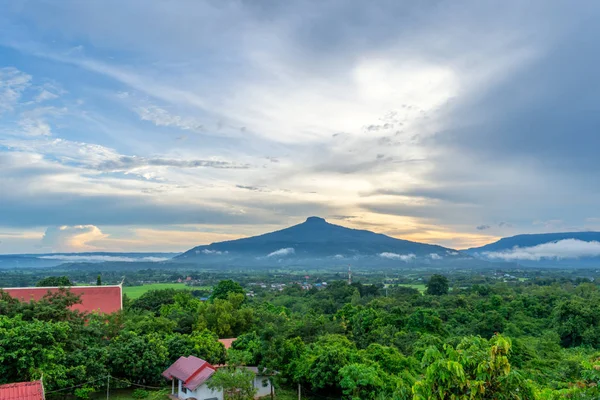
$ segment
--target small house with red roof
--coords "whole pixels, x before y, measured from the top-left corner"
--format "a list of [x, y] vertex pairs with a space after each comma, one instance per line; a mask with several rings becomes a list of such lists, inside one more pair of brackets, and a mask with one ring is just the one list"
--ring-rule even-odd
[[40, 379], [39, 381], [15, 383], [0, 385], [0, 399], [5, 400], [45, 400], [45, 396], [43, 383]]
[[[197, 399], [223, 400], [223, 392], [210, 390], [206, 383], [217, 369], [206, 361], [194, 356], [184, 357], [182, 356], [166, 370], [162, 373], [163, 377], [172, 381], [172, 395], [179, 399]], [[177, 386], [177, 391], [174, 390]]]
[[[206, 361], [194, 356], [184, 357], [182, 356], [166, 370], [161, 374], [167, 379], [172, 381], [172, 389], [171, 398], [175, 399], [206, 400], [224, 400], [223, 392], [219, 390], [212, 390], [208, 387], [207, 383], [220, 366], [214, 366]], [[271, 395], [273, 389], [270, 380], [266, 377], [262, 376], [256, 367], [243, 367], [251, 371], [256, 375], [252, 383], [257, 390], [255, 398], [259, 398]]]
[[[81, 302], [72, 306], [71, 309], [81, 311], [79, 312], [110, 314], [122, 310], [122, 285], [108, 285], [106, 286], [76, 286], [66, 287], [72, 293], [80, 297]], [[41, 300], [48, 292], [53, 293], [57, 292], [62, 288], [56, 287], [21, 287], [19, 288], [6, 288], [0, 289], [9, 295], [14, 298], [24, 302], [35, 301]]]

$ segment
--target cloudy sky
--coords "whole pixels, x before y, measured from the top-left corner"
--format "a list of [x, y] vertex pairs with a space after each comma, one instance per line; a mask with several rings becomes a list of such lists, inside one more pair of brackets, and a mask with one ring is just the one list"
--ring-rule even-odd
[[5, 2], [0, 17], [0, 253], [107, 250], [120, 251], [181, 251], [195, 245], [255, 234], [301, 222], [312, 214], [346, 226], [368, 229], [402, 238], [463, 248], [487, 243], [517, 233], [600, 229], [600, 80], [597, 73], [600, 56], [600, 5], [594, 1], [505, 1], [277, 1], [141, 1], [19, 1]]

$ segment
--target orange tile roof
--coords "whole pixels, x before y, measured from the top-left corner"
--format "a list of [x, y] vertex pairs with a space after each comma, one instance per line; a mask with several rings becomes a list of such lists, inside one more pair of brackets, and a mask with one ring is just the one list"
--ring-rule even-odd
[[[72, 293], [80, 296], [81, 303], [73, 305], [71, 309], [89, 313], [98, 312], [108, 314], [118, 311], [122, 309], [122, 289], [120, 285], [112, 286], [73, 286], [68, 288]], [[57, 287], [26, 287], [22, 288], [7, 288], [1, 289], [12, 297], [24, 301], [38, 301], [49, 292], [56, 292], [60, 289]]]
[[234, 341], [238, 339], [236, 338], [225, 338], [223, 339], [218, 339], [218, 341], [224, 345], [226, 349], [230, 349]]
[[35, 381], [33, 382], [25, 382], [0, 385], [0, 400], [44, 400], [44, 391], [42, 381]]

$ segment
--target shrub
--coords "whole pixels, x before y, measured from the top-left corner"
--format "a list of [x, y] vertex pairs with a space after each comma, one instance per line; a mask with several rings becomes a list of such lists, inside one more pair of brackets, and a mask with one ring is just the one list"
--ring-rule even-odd
[[149, 396], [149, 392], [143, 389], [135, 389], [132, 393], [132, 397], [135, 399], [144, 399], [148, 397]]

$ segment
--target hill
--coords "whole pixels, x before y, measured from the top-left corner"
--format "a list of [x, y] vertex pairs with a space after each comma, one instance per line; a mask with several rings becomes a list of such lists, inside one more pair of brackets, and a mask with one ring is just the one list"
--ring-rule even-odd
[[464, 251], [475, 257], [486, 260], [516, 262], [522, 265], [533, 266], [578, 267], [600, 266], [600, 232], [563, 232], [559, 233], [535, 234], [525, 234], [504, 238], [496, 242], [481, 247], [468, 249]]
[[352, 229], [329, 223], [320, 217], [309, 217], [305, 222], [281, 230], [252, 237], [215, 243], [195, 247], [175, 258], [177, 261], [207, 264], [220, 263], [230, 265], [256, 265], [260, 264], [297, 265], [311, 263], [315, 265], [340, 265], [353, 264], [386, 265], [402, 263], [433, 264], [441, 264], [445, 262], [468, 259], [473, 260], [470, 256], [449, 248], [399, 239], [365, 230]]

